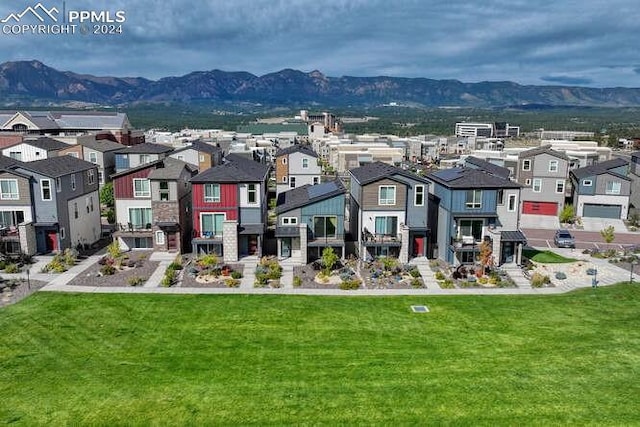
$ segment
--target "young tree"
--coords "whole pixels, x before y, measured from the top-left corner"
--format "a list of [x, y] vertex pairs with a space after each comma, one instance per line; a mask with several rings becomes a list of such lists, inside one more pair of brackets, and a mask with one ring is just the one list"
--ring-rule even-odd
[[104, 185], [100, 191], [99, 197], [100, 199], [100, 203], [108, 207], [113, 207], [115, 202], [114, 201], [114, 191], [112, 182], [109, 182]]
[[612, 243], [615, 239], [615, 230], [614, 226], [611, 225], [600, 231], [600, 233], [603, 239], [607, 244]]
[[559, 221], [562, 223], [573, 223], [574, 221], [574, 213], [573, 206], [570, 204], [566, 204], [561, 211], [559, 215]]
[[339, 258], [335, 253], [331, 247], [325, 247], [323, 250], [321, 260], [323, 268], [323, 273], [327, 276], [329, 276], [334, 265], [335, 265]]
[[490, 242], [485, 240], [480, 245], [478, 258], [481, 265], [480, 271], [484, 274], [485, 267], [490, 267], [492, 264], [492, 246]]

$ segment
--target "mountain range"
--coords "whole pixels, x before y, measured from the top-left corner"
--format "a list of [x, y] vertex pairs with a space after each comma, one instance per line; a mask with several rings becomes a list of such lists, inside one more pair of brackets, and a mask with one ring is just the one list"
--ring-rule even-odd
[[544, 86], [522, 85], [511, 82], [492, 82], [466, 83], [455, 80], [437, 80], [425, 78], [326, 76], [319, 71], [305, 72], [289, 69], [258, 76], [245, 72], [229, 72], [218, 70], [193, 72], [182, 76], [151, 80], [139, 77], [101, 77], [57, 70], [35, 60], [0, 63], [0, 103], [5, 105], [20, 104], [65, 104], [73, 101], [106, 105], [164, 102], [183, 103], [197, 102], [224, 103], [257, 103], [271, 105], [371, 106], [394, 102], [398, 104], [431, 107], [449, 106], [470, 107], [497, 107], [530, 105], [563, 106], [640, 106], [640, 88], [593, 88], [570, 86]]

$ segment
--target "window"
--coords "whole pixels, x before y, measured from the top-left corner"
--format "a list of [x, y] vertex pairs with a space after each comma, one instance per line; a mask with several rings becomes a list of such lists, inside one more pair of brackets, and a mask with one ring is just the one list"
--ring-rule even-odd
[[531, 160], [529, 159], [524, 159], [522, 163], [522, 170], [525, 171], [530, 171], [531, 169]]
[[15, 200], [19, 199], [19, 194], [17, 180], [15, 179], [0, 179], [0, 199], [5, 200]]
[[516, 195], [514, 194], [510, 194], [508, 195], [507, 210], [510, 212], [514, 212], [516, 209]]
[[60, 229], [60, 239], [63, 240], [65, 239], [65, 228], [63, 227], [61, 228]]
[[72, 191], [75, 191], [76, 189], [76, 176], [75, 174], [71, 174], [71, 187]]
[[583, 180], [582, 185], [585, 186], [592, 186], [592, 180]]
[[290, 188], [295, 188], [296, 184], [296, 179], [295, 177], [291, 177], [290, 179], [290, 183], [289, 184]]
[[480, 209], [482, 206], [482, 190], [466, 190], [466, 202], [465, 204], [467, 209]]
[[77, 219], [78, 219], [79, 215], [78, 209], [78, 205], [77, 202], [74, 202], [74, 218]]
[[531, 179], [526, 179], [525, 181], [525, 185], [529, 186], [530, 184], [531, 186]]
[[607, 181], [606, 184], [606, 191], [605, 189], [606, 194], [611, 194], [615, 195], [616, 194], [620, 194], [621, 188], [621, 182], [615, 181]]
[[286, 175], [282, 177], [282, 181], [283, 183], [287, 183], [288, 181], [287, 177]]
[[202, 236], [207, 237], [222, 236], [223, 232], [223, 223], [225, 219], [225, 214], [213, 214], [201, 213], [201, 232]]
[[218, 184], [205, 184], [204, 187], [205, 191], [204, 200], [206, 202], [210, 202], [214, 203], [216, 202], [220, 202], [221, 198], [220, 191], [220, 185]]
[[134, 197], [150, 197], [151, 195], [150, 187], [150, 183], [149, 179], [133, 178], [134, 193]]
[[535, 179], [533, 180], [533, 184], [532, 186], [533, 192], [541, 192], [541, 186], [542, 184], [541, 179]]
[[314, 234], [315, 238], [336, 238], [337, 224], [337, 216], [317, 216], [313, 218], [314, 228]]
[[14, 227], [23, 222], [24, 222], [24, 211], [0, 211], [0, 226], [5, 227]]
[[282, 225], [296, 225], [298, 222], [298, 218], [296, 217], [282, 217]]
[[414, 205], [417, 206], [424, 206], [424, 185], [416, 185], [415, 187], [414, 200]]
[[152, 217], [152, 208], [129, 208], [129, 222], [134, 229], [145, 229], [151, 227]]
[[500, 189], [497, 192], [497, 204], [499, 205], [503, 205], [504, 203], [504, 190]]
[[313, 185], [316, 185], [320, 183], [320, 177], [314, 176], [313, 179]]
[[248, 203], [253, 204], [257, 203], [257, 189], [256, 184], [248, 184], [247, 197], [248, 195]]
[[51, 183], [52, 182], [48, 179], [43, 179], [40, 181], [41, 193], [41, 199], [44, 201], [48, 201], [52, 200]]
[[156, 244], [159, 245], [164, 245], [165, 243], [165, 234], [163, 231], [159, 230], [155, 232], [155, 236]]
[[22, 159], [22, 153], [18, 151], [12, 151], [9, 153], [9, 157], [13, 159], [21, 161]]
[[307, 169], [309, 166], [309, 159], [307, 158], [303, 158], [302, 161], [302, 167], [303, 169]]
[[395, 205], [396, 195], [396, 186], [379, 186], [378, 205]]
[[205, 156], [202, 154], [200, 154], [199, 157], [199, 162], [204, 162], [205, 160]]
[[557, 172], [558, 170], [558, 161], [556, 160], [550, 160], [549, 162], [549, 166], [548, 171], [551, 172]]
[[89, 169], [87, 172], [88, 185], [89, 184], [94, 184], [95, 180], [95, 174], [94, 169]]
[[97, 153], [95, 152], [89, 152], [89, 162], [96, 164], [97, 162]]
[[558, 193], [564, 193], [565, 189], [565, 181], [563, 180], [556, 180], [556, 188], [555, 192]]
[[382, 235], [386, 235], [397, 236], [397, 217], [393, 216], [375, 216], [375, 234]]
[[98, 180], [99, 184], [103, 184], [104, 183], [104, 179], [103, 174], [101, 171], [98, 171]]
[[159, 197], [160, 201], [168, 201], [170, 196], [169, 185], [168, 181], [160, 181], [159, 184]]
[[287, 157], [283, 157], [281, 163], [284, 165], [288, 164], [287, 163]]
[[[79, 158], [79, 154], [76, 152], [70, 152], [66, 154], [68, 155], [75, 158]], [[38, 156], [41, 154], [38, 152], [37, 151], [36, 156]]]
[[151, 159], [150, 155], [146, 154], [140, 154], [139, 156], [139, 160], [140, 164], [145, 164], [150, 162], [151, 160]]
[[482, 239], [482, 231], [484, 224], [484, 220], [460, 220], [459, 225], [459, 233], [458, 237], [462, 239], [462, 236], [473, 236], [474, 240], [478, 241]]

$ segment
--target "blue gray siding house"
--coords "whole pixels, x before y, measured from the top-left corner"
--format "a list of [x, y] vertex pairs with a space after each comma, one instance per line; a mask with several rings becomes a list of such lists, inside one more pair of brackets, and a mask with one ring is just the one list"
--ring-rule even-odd
[[570, 177], [572, 184], [572, 199], [577, 217], [592, 217], [618, 219], [626, 219], [628, 214], [632, 183], [632, 179], [629, 175], [629, 164], [625, 159], [616, 158], [589, 166], [570, 171]]

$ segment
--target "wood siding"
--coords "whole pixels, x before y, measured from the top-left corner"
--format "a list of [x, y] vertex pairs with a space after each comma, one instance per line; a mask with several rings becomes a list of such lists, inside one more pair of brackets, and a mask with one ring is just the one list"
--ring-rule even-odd
[[[363, 210], [374, 210], [378, 209], [387, 211], [392, 210], [400, 210], [404, 211], [406, 208], [407, 186], [405, 184], [389, 179], [384, 179], [368, 184], [362, 187], [362, 201], [361, 205]], [[395, 201], [394, 205], [378, 205], [379, 189], [380, 186], [395, 186], [396, 190]]]
[[[149, 175], [152, 169], [145, 169], [138, 171], [116, 178], [114, 181], [114, 197], [117, 199], [134, 199], [133, 194], [133, 178], [148, 178]], [[145, 199], [143, 198], [134, 198], [137, 199]]]
[[[4, 172], [0, 174], [0, 179], [6, 179], [10, 180], [15, 179], [17, 183], [19, 198], [15, 200], [4, 200], [0, 199], [0, 206], [4, 207], [11, 206], [18, 206], [25, 205], [30, 206], [32, 202], [31, 199], [31, 189], [29, 181], [27, 178], [12, 174], [10, 173]], [[52, 192], [56, 192], [52, 183]]]

